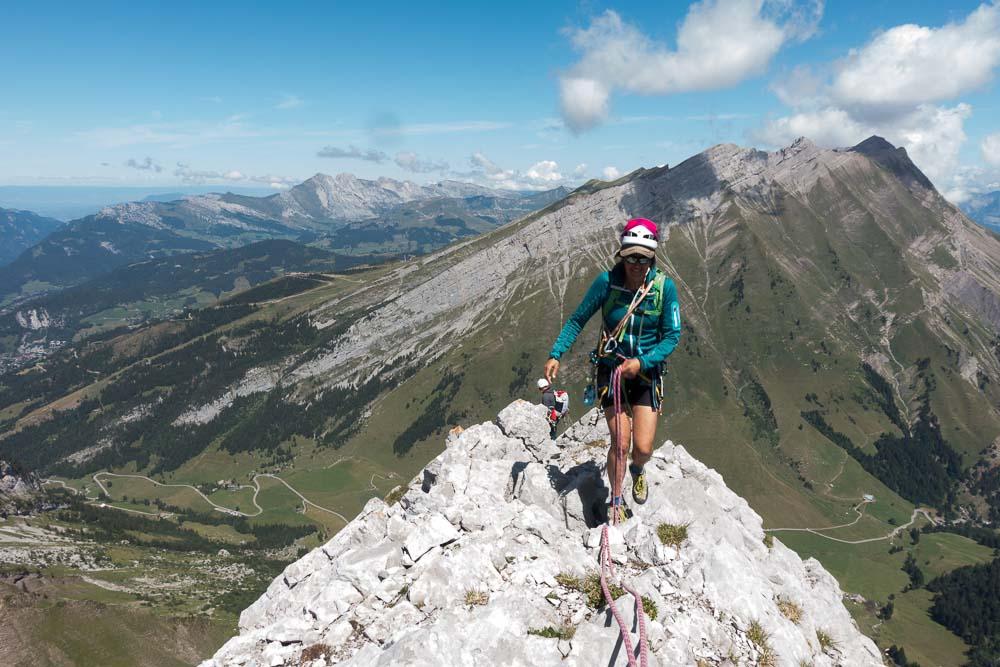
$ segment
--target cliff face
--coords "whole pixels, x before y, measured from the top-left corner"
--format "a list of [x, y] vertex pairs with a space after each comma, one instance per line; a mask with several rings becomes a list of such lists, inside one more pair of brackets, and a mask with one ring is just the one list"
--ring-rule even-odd
[[[410, 665], [625, 665], [626, 659], [611, 612], [588, 598], [588, 577], [599, 572], [600, 523], [594, 512], [607, 497], [602, 464], [608, 444], [607, 429], [594, 410], [553, 443], [541, 407], [519, 400], [502, 411], [495, 423], [484, 423], [449, 436], [446, 450], [427, 466], [392, 507], [374, 498], [359, 516], [327, 544], [289, 566], [241, 616], [239, 633], [202, 666], [301, 664]], [[617, 569], [655, 609], [655, 620], [649, 622], [650, 664], [882, 665], [877, 647], [859, 632], [842, 603], [839, 584], [813, 559], [803, 561], [778, 541], [765, 545], [760, 516], [726, 486], [721, 476], [690, 456], [682, 447], [666, 441], [647, 466], [651, 492], [648, 504], [634, 507], [635, 516], [611, 535]], [[657, 532], [663, 524], [687, 527], [686, 536], [678, 546], [666, 545]], [[630, 627], [634, 627], [631, 598], [626, 594], [617, 601]]]

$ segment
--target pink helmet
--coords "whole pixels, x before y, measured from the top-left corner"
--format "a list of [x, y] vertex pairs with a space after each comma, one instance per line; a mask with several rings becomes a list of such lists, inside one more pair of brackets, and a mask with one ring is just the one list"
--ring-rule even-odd
[[621, 237], [621, 247], [618, 254], [624, 256], [636, 254], [654, 258], [658, 240], [658, 232], [656, 224], [648, 219], [637, 218], [628, 221], [623, 230]]

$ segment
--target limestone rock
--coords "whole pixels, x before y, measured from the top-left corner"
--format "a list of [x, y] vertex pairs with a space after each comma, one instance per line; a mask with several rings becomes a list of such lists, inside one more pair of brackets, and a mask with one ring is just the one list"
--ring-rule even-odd
[[[348, 665], [505, 665], [544, 666], [625, 665], [627, 660], [611, 610], [591, 608], [583, 591], [587, 577], [597, 575], [601, 527], [593, 509], [608, 497], [602, 469], [608, 433], [591, 412], [552, 443], [542, 409], [519, 400], [502, 411], [497, 424], [481, 424], [450, 435], [447, 448], [410, 484], [403, 503], [390, 507], [375, 499], [331, 541], [290, 566], [240, 618], [240, 632], [203, 666], [295, 664], [308, 644], [321, 640], [332, 648], [331, 662]], [[838, 584], [815, 559], [804, 561], [776, 540], [771, 550], [764, 546], [760, 517], [716, 474], [669, 440], [658, 449], [646, 469], [651, 491], [648, 503], [634, 507], [635, 517], [609, 532], [617, 573], [656, 609], [656, 619], [646, 618], [650, 665], [731, 664], [754, 664], [760, 655], [746, 634], [752, 622], [764, 626], [780, 664], [881, 666], [878, 648], [860, 633], [843, 605]], [[661, 523], [687, 524], [687, 539], [677, 547], [662, 545], [655, 532]], [[634, 602], [628, 593], [616, 601], [635, 647], [639, 647]], [[803, 611], [799, 623], [790, 623], [777, 608], [779, 599], [792, 599]], [[817, 629], [837, 639], [836, 653], [824, 653], [815, 640]]]

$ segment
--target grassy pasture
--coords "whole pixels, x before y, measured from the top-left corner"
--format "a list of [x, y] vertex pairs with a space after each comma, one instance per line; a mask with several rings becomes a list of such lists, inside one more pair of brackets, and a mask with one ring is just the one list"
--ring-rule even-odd
[[[863, 632], [873, 638], [883, 649], [895, 644], [906, 647], [907, 657], [924, 665], [954, 665], [967, 648], [962, 640], [932, 620], [928, 614], [932, 593], [923, 589], [902, 592], [909, 582], [901, 567], [910, 549], [928, 579], [961, 566], [987, 562], [992, 559], [992, 550], [980, 546], [965, 537], [946, 533], [922, 534], [917, 545], [911, 547], [909, 535], [905, 533], [894, 541], [906, 547], [901, 553], [889, 554], [889, 542], [883, 541], [857, 545], [842, 544], [807, 533], [777, 533], [775, 537], [804, 557], [815, 556], [836, 578], [845, 592], [860, 594], [872, 603], [866, 607], [848, 602], [848, 607]], [[895, 594], [893, 617], [883, 623], [875, 615], [876, 609], [886, 603], [890, 594]], [[840, 536], [842, 531], [832, 531], [828, 534]]]

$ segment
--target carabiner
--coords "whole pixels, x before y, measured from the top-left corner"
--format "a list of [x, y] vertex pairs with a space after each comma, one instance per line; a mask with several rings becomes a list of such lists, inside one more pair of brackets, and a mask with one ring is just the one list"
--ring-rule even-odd
[[613, 354], [616, 350], [618, 345], [618, 340], [613, 337], [609, 337], [605, 343], [602, 349], [605, 355], [609, 355]]

